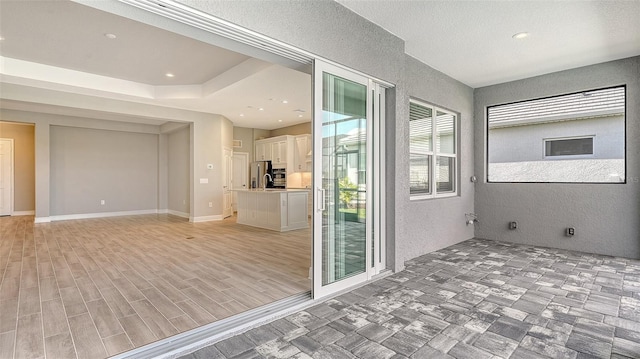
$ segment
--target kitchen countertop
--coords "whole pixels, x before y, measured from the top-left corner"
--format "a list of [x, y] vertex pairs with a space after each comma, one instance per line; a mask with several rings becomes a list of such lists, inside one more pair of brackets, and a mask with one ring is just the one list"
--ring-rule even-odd
[[310, 191], [310, 189], [298, 188], [276, 189], [272, 188], [269, 188], [265, 190], [261, 189], [235, 189], [231, 191], [246, 192], [257, 192], [272, 193], [293, 192], [306, 192]]

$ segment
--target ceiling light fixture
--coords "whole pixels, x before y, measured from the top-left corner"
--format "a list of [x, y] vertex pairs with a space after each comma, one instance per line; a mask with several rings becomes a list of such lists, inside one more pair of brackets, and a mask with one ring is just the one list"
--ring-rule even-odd
[[261, 107], [257, 110], [262, 111], [265, 109]]
[[238, 116], [243, 117], [244, 117], [244, 113], [243, 115], [242, 113]]
[[117, 38], [117, 36], [115, 34], [111, 33], [106, 33], [103, 35], [107, 38], [112, 40]]
[[299, 118], [303, 117], [303, 115], [299, 114], [301, 115], [298, 115]]
[[527, 32], [520, 32], [515, 34], [511, 37], [514, 39], [523, 39], [529, 36], [529, 33]]
[[287, 104], [289, 102], [286, 100], [282, 100], [283, 105], [284, 104]]
[[171, 78], [173, 78], [175, 75], [172, 73], [166, 73], [165, 76]]
[[2, 41], [6, 39], [2, 36], [0, 36], [0, 41]]
[[284, 121], [280, 119], [279, 121], [278, 119], [278, 122], [282, 122]]

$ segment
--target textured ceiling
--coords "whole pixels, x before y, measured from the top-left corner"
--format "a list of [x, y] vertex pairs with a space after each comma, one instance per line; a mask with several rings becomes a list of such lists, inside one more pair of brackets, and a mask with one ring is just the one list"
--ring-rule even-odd
[[[503, 0], [491, 1], [420, 1], [336, 0], [341, 4], [405, 40], [407, 53], [434, 68], [470, 86], [475, 88], [633, 56], [640, 55], [640, 1], [622, 1], [618, 0], [600, 1], [507, 1]], [[528, 32], [530, 36], [520, 40], [513, 39], [512, 35], [520, 32]]]

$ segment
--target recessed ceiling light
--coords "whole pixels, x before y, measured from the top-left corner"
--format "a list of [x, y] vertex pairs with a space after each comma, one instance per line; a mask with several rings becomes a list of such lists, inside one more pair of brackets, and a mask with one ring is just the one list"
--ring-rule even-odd
[[299, 114], [301, 115], [298, 115], [299, 118], [303, 117], [303, 115]]
[[261, 107], [257, 110], [262, 111], [265, 109]]
[[282, 122], [284, 121], [280, 119], [279, 121], [278, 119], [278, 122]]
[[104, 36], [109, 39], [115, 39], [118, 37], [115, 34], [111, 33], [105, 33]]
[[523, 39], [529, 36], [529, 33], [527, 32], [520, 32], [515, 34], [511, 37], [514, 39]]
[[283, 105], [284, 104], [287, 104], [289, 102], [286, 100], [282, 100]]
[[0, 36], [0, 41], [2, 41], [6, 39], [2, 36]]
[[244, 117], [244, 113], [243, 115], [242, 113], [238, 116], [243, 117]]
[[173, 78], [175, 75], [172, 73], [166, 73], [165, 76], [171, 78]]

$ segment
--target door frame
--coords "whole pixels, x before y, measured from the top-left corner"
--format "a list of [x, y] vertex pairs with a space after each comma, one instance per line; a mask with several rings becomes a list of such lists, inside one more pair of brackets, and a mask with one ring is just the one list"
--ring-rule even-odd
[[[222, 187], [223, 197], [222, 218], [224, 219], [233, 215], [233, 206], [232, 208], [233, 198], [232, 186], [233, 180], [233, 152], [232, 148], [228, 147], [224, 147], [223, 150], [223, 189]], [[226, 205], [227, 205], [226, 201], [229, 201], [227, 209]], [[227, 153], [229, 154], [227, 159]]]
[[[312, 123], [313, 161], [313, 174], [312, 183], [314, 203], [313, 210], [312, 279], [312, 297], [316, 299], [336, 293], [370, 280], [385, 269], [386, 257], [386, 227], [384, 219], [386, 215], [384, 204], [385, 167], [384, 156], [384, 109], [385, 103], [384, 91], [386, 86], [376, 82], [371, 78], [349, 69], [316, 59], [314, 63], [313, 80], [313, 119]], [[322, 213], [324, 209], [324, 197], [322, 167], [323, 87], [323, 76], [325, 72], [359, 83], [367, 88], [367, 104], [366, 108], [367, 126], [366, 163], [367, 175], [366, 208], [365, 271], [360, 273], [326, 285], [322, 285], [323, 243]]]
[[[243, 158], [246, 165], [245, 167], [246, 175], [245, 181], [247, 181], [248, 186], [249, 174], [249, 152], [238, 152], [234, 151], [232, 157], [232, 172], [235, 172], [235, 165], [234, 158]], [[241, 189], [241, 187], [236, 187], [236, 178], [232, 174], [232, 190]], [[232, 197], [237, 199], [237, 194], [234, 190]], [[232, 200], [232, 202], [237, 204], [237, 200]], [[247, 186], [244, 188], [246, 189], [249, 187]], [[233, 204], [232, 207], [233, 209]]]
[[14, 138], [0, 138], [0, 141], [5, 141], [9, 143], [10, 154], [9, 165], [9, 213], [7, 214], [0, 214], [1, 215], [7, 215], [11, 216], [14, 212], [14, 193], [15, 189], [14, 182], [14, 175], [15, 175], [14, 171], [15, 163], [14, 164], [15, 151]]

